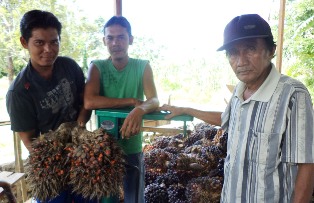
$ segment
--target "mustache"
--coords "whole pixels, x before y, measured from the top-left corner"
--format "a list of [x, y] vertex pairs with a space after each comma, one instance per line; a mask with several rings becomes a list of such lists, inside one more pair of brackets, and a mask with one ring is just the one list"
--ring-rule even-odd
[[116, 48], [112, 48], [111, 51], [116, 52], [123, 51], [124, 49], [118, 47]]
[[249, 68], [245, 68], [241, 67], [242, 68], [238, 68], [236, 71], [236, 73], [240, 73], [250, 71], [250, 69]]

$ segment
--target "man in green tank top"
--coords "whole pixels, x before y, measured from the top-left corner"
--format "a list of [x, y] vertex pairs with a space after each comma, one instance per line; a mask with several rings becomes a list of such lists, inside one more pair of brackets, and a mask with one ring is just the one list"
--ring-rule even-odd
[[[129, 58], [128, 53], [128, 48], [133, 42], [133, 37], [131, 33], [131, 27], [127, 19], [121, 16], [114, 16], [105, 24], [103, 41], [110, 55], [108, 59], [92, 61], [90, 65], [85, 89], [84, 102], [85, 109], [117, 108], [134, 107], [124, 121], [120, 131], [121, 139], [118, 141], [126, 154], [126, 159], [129, 165], [134, 166], [130, 169], [127, 168], [126, 175], [124, 179], [124, 202], [131, 203], [137, 203], [144, 202], [144, 168], [142, 148], [142, 135], [140, 131], [143, 115], [156, 110], [159, 105], [156, 88], [154, 82], [152, 69], [148, 61], [144, 60]], [[146, 99], [144, 101], [144, 94]]]

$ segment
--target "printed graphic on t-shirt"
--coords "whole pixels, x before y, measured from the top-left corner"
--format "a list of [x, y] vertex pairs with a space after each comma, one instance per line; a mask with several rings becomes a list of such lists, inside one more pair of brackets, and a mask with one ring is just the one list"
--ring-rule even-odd
[[73, 94], [71, 90], [71, 83], [73, 82], [69, 82], [65, 77], [64, 79], [60, 80], [58, 85], [55, 88], [48, 92], [46, 98], [42, 99], [40, 102], [41, 108], [44, 109], [51, 109], [51, 110], [53, 114], [58, 112], [60, 109], [73, 104], [74, 100], [74, 98]]
[[118, 84], [118, 79], [115, 75], [110, 72], [107, 73], [109, 74], [104, 75], [105, 86], [108, 87], [111, 85], [118, 85], [119, 83]]

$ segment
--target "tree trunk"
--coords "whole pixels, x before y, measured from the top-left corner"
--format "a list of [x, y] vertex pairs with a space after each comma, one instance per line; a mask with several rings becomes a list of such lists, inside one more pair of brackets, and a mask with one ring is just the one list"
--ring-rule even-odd
[[13, 60], [9, 53], [8, 54], [8, 76], [9, 84], [11, 84], [13, 80], [14, 75], [14, 71]]

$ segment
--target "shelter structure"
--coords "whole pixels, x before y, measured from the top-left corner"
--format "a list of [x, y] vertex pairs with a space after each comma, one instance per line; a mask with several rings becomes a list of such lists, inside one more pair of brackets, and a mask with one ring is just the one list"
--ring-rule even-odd
[[[279, 14], [278, 29], [277, 50], [276, 67], [281, 73], [282, 61], [282, 56], [283, 40], [284, 28], [285, 10], [286, 0], [280, 0], [280, 7]], [[14, 132], [14, 142], [15, 164], [15, 171], [19, 173], [23, 173], [24, 171], [22, 158], [21, 141], [17, 133]], [[23, 177], [19, 182], [18, 186], [18, 190], [20, 194], [23, 201], [26, 201], [26, 190], [25, 181]], [[123, 8], [122, 10], [123, 6], [122, 0], [113, 0], [114, 2], [114, 15], [121, 16], [122, 16]]]

